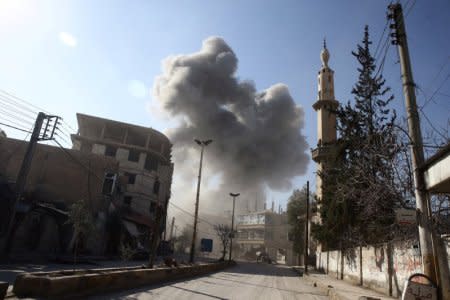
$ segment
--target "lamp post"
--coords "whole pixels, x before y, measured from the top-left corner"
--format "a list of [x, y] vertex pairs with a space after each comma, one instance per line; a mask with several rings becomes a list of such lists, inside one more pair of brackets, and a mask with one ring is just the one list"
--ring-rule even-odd
[[231, 193], [229, 194], [232, 198], [233, 196], [233, 202], [232, 219], [231, 227], [230, 238], [230, 246], [229, 257], [229, 261], [231, 261], [232, 255], [232, 244], [234, 232], [234, 221], [235, 203], [235, 199], [241, 194], [239, 193]]
[[202, 164], [203, 159], [204, 147], [211, 143], [213, 141], [211, 140], [207, 140], [201, 141], [197, 139], [193, 140], [200, 146], [201, 146], [201, 152], [199, 170], [199, 171], [196, 196], [195, 213], [194, 222], [193, 235], [191, 247], [190, 256], [189, 262], [192, 263], [194, 262], [195, 251], [196, 233], [197, 229], [198, 211], [199, 204], [200, 184], [201, 180]]

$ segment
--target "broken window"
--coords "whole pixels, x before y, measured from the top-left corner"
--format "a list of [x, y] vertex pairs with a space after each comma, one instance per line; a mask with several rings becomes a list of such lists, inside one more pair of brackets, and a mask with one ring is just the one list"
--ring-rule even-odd
[[128, 161], [137, 162], [139, 161], [140, 152], [136, 150], [131, 149], [130, 151], [129, 149], [128, 160]]
[[130, 207], [131, 205], [132, 200], [132, 196], [124, 196], [123, 201], [125, 206], [126, 206]]
[[157, 178], [156, 181], [154, 183], [153, 189], [153, 193], [157, 195], [159, 194], [160, 184], [159, 180]]
[[146, 157], [145, 164], [144, 168], [149, 171], [157, 171], [158, 163], [158, 162], [157, 158], [148, 153]]
[[129, 173], [125, 173], [126, 177], [127, 175], [128, 181], [127, 183], [130, 184], [135, 184], [136, 178], [136, 174]]
[[117, 152], [117, 148], [112, 146], [107, 145], [105, 151], [105, 156], [108, 156], [115, 157]]

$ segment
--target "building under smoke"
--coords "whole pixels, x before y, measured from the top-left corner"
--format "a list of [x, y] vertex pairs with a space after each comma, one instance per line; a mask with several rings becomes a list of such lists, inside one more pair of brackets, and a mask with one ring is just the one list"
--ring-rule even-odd
[[292, 98], [286, 85], [276, 84], [260, 92], [256, 91], [254, 84], [250, 81], [238, 79], [238, 59], [235, 53], [225, 41], [218, 37], [210, 37], [204, 41], [200, 51], [191, 54], [171, 56], [163, 61], [163, 72], [154, 82], [154, 98], [160, 105], [163, 111], [178, 120], [177, 125], [167, 132], [174, 146], [175, 177], [174, 196], [176, 200], [192, 203], [194, 199], [194, 194], [187, 196], [186, 191], [191, 191], [198, 167], [199, 149], [192, 139], [197, 138], [213, 139], [213, 143], [205, 149], [205, 181], [214, 176], [219, 183], [208, 189], [208, 184], [202, 184], [201, 210], [220, 213], [230, 208], [228, 192], [239, 192], [243, 196], [236, 203], [238, 211], [246, 211], [247, 207], [254, 206], [253, 199], [258, 199], [257, 209], [264, 208], [266, 187], [275, 190], [286, 190], [290, 188], [292, 178], [306, 173], [309, 158], [307, 154], [308, 146], [302, 131], [304, 124], [304, 111]]

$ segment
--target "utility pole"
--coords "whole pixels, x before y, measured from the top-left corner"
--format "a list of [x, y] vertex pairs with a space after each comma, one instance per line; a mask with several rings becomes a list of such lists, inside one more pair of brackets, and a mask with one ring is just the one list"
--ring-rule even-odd
[[309, 273], [308, 272], [308, 262], [309, 250], [308, 252], [309, 246], [309, 241], [308, 237], [309, 227], [309, 193], [310, 195], [309, 188], [309, 181], [307, 181], [306, 192], [307, 193], [306, 198], [306, 212], [305, 231], [305, 274]]
[[195, 250], [196, 237], [197, 231], [198, 213], [199, 203], [200, 185], [201, 181], [202, 163], [203, 159], [204, 147], [211, 143], [212, 141], [213, 140], [208, 140], [202, 141], [195, 139], [194, 141], [199, 145], [201, 146], [201, 152], [199, 170], [196, 198], [195, 211], [192, 242], [191, 245], [190, 257], [189, 262], [192, 263], [194, 262]]
[[[33, 157], [38, 141], [53, 139], [53, 136], [59, 122], [59, 117], [47, 115], [40, 111], [37, 116], [32, 134], [30, 138], [16, 181], [16, 193], [14, 201], [11, 207], [11, 215], [9, 219], [3, 252], [7, 254], [11, 248], [13, 230], [15, 221], [17, 204], [21, 202], [26, 185], [28, 175], [30, 170]], [[42, 130], [43, 124], [45, 126], [43, 132]]]
[[155, 218], [152, 231], [152, 237], [150, 246], [149, 261], [149, 268], [153, 268], [155, 256], [156, 256], [157, 247], [157, 243], [159, 235], [159, 226], [161, 221], [162, 213], [162, 208], [160, 204], [158, 203], [156, 207], [155, 216], [156, 214]]
[[232, 245], [234, 234], [234, 221], [235, 203], [235, 199], [241, 194], [239, 193], [230, 193], [229, 195], [233, 198], [233, 202], [232, 219], [230, 235], [230, 246], [229, 257], [229, 261], [231, 261], [232, 257]]
[[170, 239], [172, 242], [173, 237], [173, 233], [175, 221], [175, 217], [173, 217], [172, 220], [170, 230]]
[[401, 4], [397, 3], [388, 6], [389, 11], [388, 18], [393, 20], [394, 23], [389, 26], [394, 31], [391, 34], [393, 44], [397, 45], [400, 58], [401, 72], [402, 82], [408, 121], [408, 129], [411, 142], [412, 161], [415, 190], [416, 205], [419, 216], [419, 237], [422, 256], [423, 268], [424, 273], [437, 283], [442, 293], [443, 299], [450, 299], [450, 293], [447, 261], [439, 266], [435, 263], [439, 258], [437, 249], [440, 244], [437, 236], [434, 232], [432, 221], [432, 213], [430, 205], [430, 198], [425, 186], [424, 173], [420, 168], [424, 162], [423, 144], [415, 93], [415, 84], [413, 79], [403, 14], [402, 8]]

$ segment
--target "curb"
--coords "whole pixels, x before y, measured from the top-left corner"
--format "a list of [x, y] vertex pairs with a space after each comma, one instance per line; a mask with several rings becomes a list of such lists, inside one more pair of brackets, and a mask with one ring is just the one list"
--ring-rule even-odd
[[54, 298], [52, 299], [71, 298], [92, 295], [98, 293], [117, 291], [140, 287], [149, 285], [202, 275], [218, 271], [234, 265], [235, 263], [222, 262], [218, 263], [189, 266], [183, 266], [175, 268], [160, 268], [156, 269], [140, 268], [125, 268], [101, 269], [70, 271], [42, 272], [30, 273], [26, 273], [18, 275], [14, 283], [13, 293], [19, 297]]
[[304, 274], [304, 269], [302, 268], [294, 268], [296, 267], [292, 268], [292, 269], [307, 281], [313, 285], [315, 287], [317, 287], [325, 291], [330, 300], [351, 300], [351, 299], [343, 295], [335, 290], [335, 288], [329, 285], [323, 284], [323, 283], [319, 281], [314, 279], [314, 278], [307, 274]]

